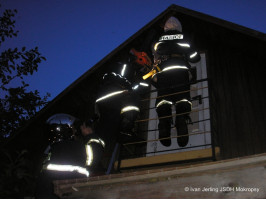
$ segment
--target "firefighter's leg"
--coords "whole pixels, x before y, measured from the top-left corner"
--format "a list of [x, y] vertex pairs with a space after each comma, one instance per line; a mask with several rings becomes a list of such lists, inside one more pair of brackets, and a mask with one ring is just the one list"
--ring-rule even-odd
[[196, 66], [193, 66], [190, 68], [189, 77], [190, 82], [195, 82], [197, 79], [197, 70]]
[[105, 141], [106, 145], [106, 149], [111, 148], [116, 141], [119, 135], [120, 117], [120, 110], [121, 105], [120, 105], [116, 102], [109, 101], [107, 102], [99, 102], [98, 109], [100, 118], [99, 119], [96, 125], [95, 130], [97, 134], [100, 137]]
[[[171, 132], [171, 127], [172, 117], [166, 117], [172, 115], [172, 111], [171, 108], [172, 102], [164, 100], [161, 100], [156, 106], [156, 110], [159, 118], [159, 122], [158, 126], [159, 130], [159, 138], [161, 143], [165, 146], [170, 146], [171, 144], [171, 140], [170, 136]], [[165, 138], [167, 139], [162, 139]]]
[[185, 147], [188, 143], [189, 139], [188, 132], [187, 121], [191, 121], [190, 117], [189, 116], [189, 112], [191, 112], [192, 108], [192, 103], [186, 99], [183, 99], [176, 102], [176, 120], [175, 124], [177, 132], [177, 141], [179, 146], [181, 147]]
[[134, 124], [137, 117], [139, 113], [139, 109], [138, 107], [133, 105], [128, 105], [130, 106], [126, 106], [121, 109], [121, 117], [120, 130], [120, 134], [129, 135], [127, 136], [132, 136], [132, 135], [134, 131]]

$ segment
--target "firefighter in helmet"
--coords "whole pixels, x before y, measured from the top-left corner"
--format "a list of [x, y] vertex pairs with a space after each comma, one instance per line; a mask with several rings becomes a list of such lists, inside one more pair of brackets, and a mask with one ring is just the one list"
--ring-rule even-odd
[[183, 136], [177, 138], [178, 145], [182, 147], [187, 146], [188, 140], [187, 120], [190, 120], [189, 113], [192, 109], [192, 105], [190, 95], [190, 83], [192, 80], [196, 80], [196, 74], [189, 63], [195, 63], [200, 60], [200, 56], [198, 52], [194, 50], [193, 46], [182, 32], [182, 26], [178, 19], [174, 17], [170, 17], [166, 22], [164, 28], [164, 32], [154, 44], [152, 47], [154, 58], [154, 69], [152, 74], [152, 79], [156, 88], [158, 89], [158, 97], [156, 101], [156, 110], [159, 118], [159, 122], [158, 126], [159, 130], [159, 138], [167, 138], [160, 141], [165, 146], [170, 146], [171, 144], [170, 134], [172, 121], [172, 105], [175, 106], [176, 114], [175, 124], [178, 136]]
[[[61, 114], [56, 114], [50, 117], [46, 122], [48, 130], [47, 132], [49, 137], [49, 145], [46, 151], [47, 157], [43, 164], [43, 167], [41, 172], [37, 183], [36, 194], [36, 198], [57, 198], [53, 192], [53, 180], [69, 179], [78, 178], [84, 178], [90, 176], [90, 170], [92, 166], [97, 165], [100, 160], [104, 147], [104, 142], [100, 138], [94, 137], [87, 140], [82, 141], [77, 139], [77, 135], [75, 135], [79, 129], [82, 135], [86, 130], [90, 135], [93, 131], [89, 124], [79, 122], [79, 120], [71, 115], [65, 114], [59, 113]], [[74, 127], [75, 124], [79, 126]]]

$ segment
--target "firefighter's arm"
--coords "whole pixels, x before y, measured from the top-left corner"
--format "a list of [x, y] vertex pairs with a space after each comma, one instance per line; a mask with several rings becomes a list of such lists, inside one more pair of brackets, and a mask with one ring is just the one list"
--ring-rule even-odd
[[191, 52], [187, 54], [186, 53], [186, 58], [189, 62], [194, 63], [199, 62], [201, 58], [199, 53], [197, 51], [193, 51]]
[[88, 167], [92, 167], [98, 165], [99, 162], [101, 161], [104, 150], [105, 145], [103, 141], [104, 140], [98, 139], [91, 139], [87, 142], [86, 147], [86, 156], [87, 154], [86, 165]]
[[190, 46], [186, 54], [185, 53], [185, 58], [186, 58], [188, 62], [195, 63], [199, 62], [201, 58], [200, 53], [195, 49], [193, 44], [190, 44]]

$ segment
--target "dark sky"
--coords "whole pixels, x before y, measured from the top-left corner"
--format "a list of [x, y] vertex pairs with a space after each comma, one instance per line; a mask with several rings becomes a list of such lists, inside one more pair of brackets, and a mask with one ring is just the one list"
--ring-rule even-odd
[[30, 89], [38, 89], [43, 96], [46, 92], [52, 93], [50, 100], [54, 98], [67, 87], [108, 54], [171, 5], [174, 4], [206, 14], [238, 24], [261, 32], [266, 33], [266, 0], [99, 0], [95, 1], [91, 0], [0, 0], [2, 5], [1, 12], [4, 8], [17, 9], [18, 13], [16, 17], [16, 27], [19, 32], [18, 38], [7, 41], [1, 48], [18, 47], [24, 46], [31, 48], [38, 46], [41, 53], [48, 60], [40, 64], [38, 72], [25, 80], [30, 84]]

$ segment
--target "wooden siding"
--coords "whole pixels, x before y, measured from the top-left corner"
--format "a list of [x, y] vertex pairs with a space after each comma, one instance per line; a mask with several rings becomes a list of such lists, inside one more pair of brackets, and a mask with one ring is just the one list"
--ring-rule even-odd
[[181, 14], [176, 14], [182, 23], [184, 32], [190, 34], [193, 39], [194, 44], [201, 50], [207, 52], [207, 64], [209, 83], [210, 109], [211, 115], [212, 133], [215, 145], [220, 147], [222, 158], [230, 158], [266, 152], [266, 146], [263, 141], [266, 141], [266, 128], [265, 113], [266, 113], [264, 88], [266, 73], [266, 69], [265, 55], [263, 55], [266, 51], [266, 42], [233, 30], [219, 26], [216, 24], [207, 22], [197, 19], [193, 19], [189, 16]]

